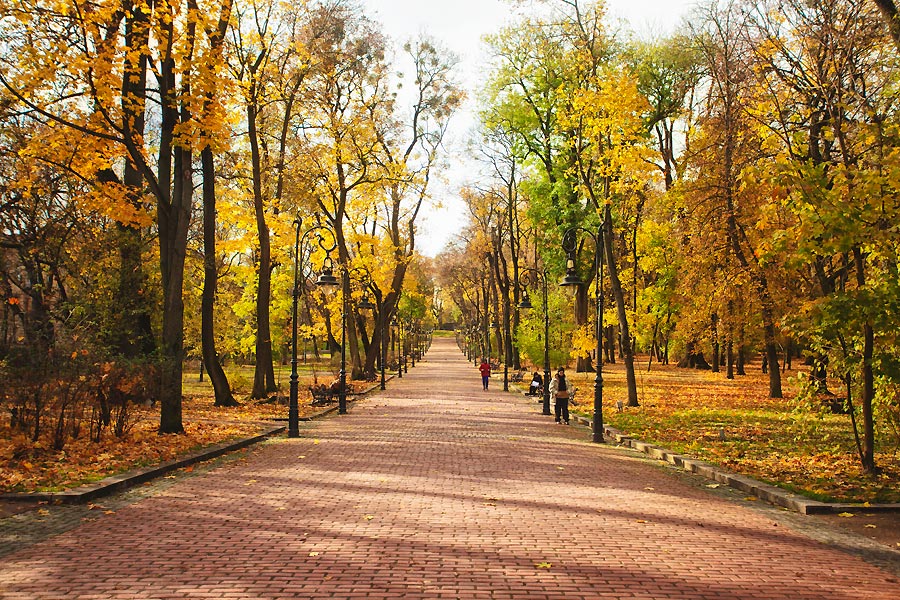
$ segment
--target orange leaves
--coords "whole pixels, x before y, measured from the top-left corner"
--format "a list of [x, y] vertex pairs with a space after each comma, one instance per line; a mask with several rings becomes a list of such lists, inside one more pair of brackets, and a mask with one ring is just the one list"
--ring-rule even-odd
[[[851, 501], [891, 502], [900, 500], [900, 487], [897, 476], [900, 471], [900, 454], [889, 450], [877, 454], [876, 462], [885, 469], [887, 477], [871, 478], [862, 473], [855, 449], [849, 416], [825, 414], [800, 406], [789, 397], [795, 391], [788, 389], [788, 399], [768, 399], [768, 378], [756, 368], [737, 381], [727, 381], [722, 375], [653, 364], [650, 374], [644, 373], [639, 384], [642, 407], [627, 407], [620, 413], [610, 410], [616, 400], [624, 397], [624, 368], [617, 364], [604, 366], [605, 417], [613, 426], [635, 437], [700, 459], [709, 461], [754, 478], [786, 486], [817, 498]], [[578, 386], [591, 390], [593, 375], [572, 374]]]
[[135, 410], [137, 422], [132, 430], [121, 439], [111, 437], [98, 443], [91, 442], [86, 434], [70, 441], [62, 452], [52, 451], [44, 439], [32, 444], [29, 437], [8, 428], [8, 421], [0, 425], [0, 491], [56, 491], [69, 488], [141, 466], [156, 464], [190, 453], [201, 447], [240, 437], [256, 434], [260, 429], [262, 421], [286, 415], [286, 408], [276, 405], [258, 405], [246, 404], [234, 409], [214, 408], [212, 398], [186, 399], [183, 405], [186, 434], [161, 436], [157, 433], [158, 423], [158, 410], [135, 405], [130, 410]]

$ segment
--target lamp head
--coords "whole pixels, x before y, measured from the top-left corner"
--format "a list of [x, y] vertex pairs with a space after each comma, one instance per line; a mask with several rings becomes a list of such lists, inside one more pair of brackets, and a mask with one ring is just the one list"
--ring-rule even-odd
[[333, 263], [330, 257], [326, 256], [321, 274], [316, 282], [316, 285], [328, 288], [337, 287], [340, 283], [333, 273]]
[[563, 287], [575, 287], [583, 285], [584, 281], [580, 277], [575, 266], [574, 254], [570, 253], [567, 258], [566, 265], [566, 276], [561, 280], [559, 285]]
[[377, 306], [370, 301], [367, 294], [364, 294], [363, 297], [357, 307], [362, 310], [375, 310]]
[[533, 307], [528, 294], [527, 291], [523, 291], [523, 298], [517, 308], [524, 309], [532, 309]]

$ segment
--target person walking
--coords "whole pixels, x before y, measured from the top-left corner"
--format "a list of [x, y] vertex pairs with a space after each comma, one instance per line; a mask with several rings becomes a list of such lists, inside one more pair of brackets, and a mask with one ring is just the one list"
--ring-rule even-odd
[[491, 373], [491, 368], [486, 358], [483, 358], [479, 369], [482, 377], [483, 387], [484, 390], [488, 390], [489, 381]]
[[569, 397], [568, 384], [566, 379], [564, 367], [559, 367], [556, 375], [550, 383], [549, 391], [551, 396], [555, 399], [555, 420], [557, 424], [563, 423], [569, 425], [569, 414], [568, 405]]

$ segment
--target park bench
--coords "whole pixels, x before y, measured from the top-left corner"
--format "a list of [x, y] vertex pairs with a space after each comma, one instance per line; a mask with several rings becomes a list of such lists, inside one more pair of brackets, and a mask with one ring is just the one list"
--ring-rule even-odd
[[309, 390], [313, 398], [312, 405], [325, 405], [334, 402], [337, 398], [324, 386], [310, 386]]
[[[330, 390], [329, 387], [323, 384], [324, 385], [315, 385], [308, 388], [313, 399], [311, 405], [318, 406], [338, 402], [339, 398], [339, 392]], [[352, 384], [348, 383], [346, 394], [348, 397], [355, 393]]]
[[510, 375], [509, 381], [516, 383], [522, 383], [525, 372], [523, 371], [516, 371]]
[[326, 385], [320, 385], [316, 386], [310, 386], [309, 390], [313, 398], [312, 405], [317, 406], [329, 404], [338, 401], [340, 395], [336, 392], [332, 392]]

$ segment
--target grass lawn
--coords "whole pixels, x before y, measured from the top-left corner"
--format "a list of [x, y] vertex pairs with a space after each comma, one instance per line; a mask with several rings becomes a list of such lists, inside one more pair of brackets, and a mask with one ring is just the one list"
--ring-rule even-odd
[[[758, 364], [748, 365], [746, 376], [727, 380], [723, 374], [653, 364], [648, 373], [646, 357], [640, 357], [637, 378], [640, 406], [616, 410], [617, 402], [627, 400], [624, 364], [604, 365], [604, 421], [631, 436], [821, 500], [865, 502], [900, 502], [900, 451], [893, 436], [882, 435], [875, 462], [884, 472], [872, 479], [861, 472], [849, 415], [833, 415], [827, 409], [800, 405], [796, 398], [796, 386], [788, 379], [797, 375], [791, 370], [783, 374], [784, 399], [768, 399], [768, 375], [762, 374]], [[593, 409], [593, 374], [570, 373], [569, 377], [578, 388], [576, 412], [589, 417]]]

